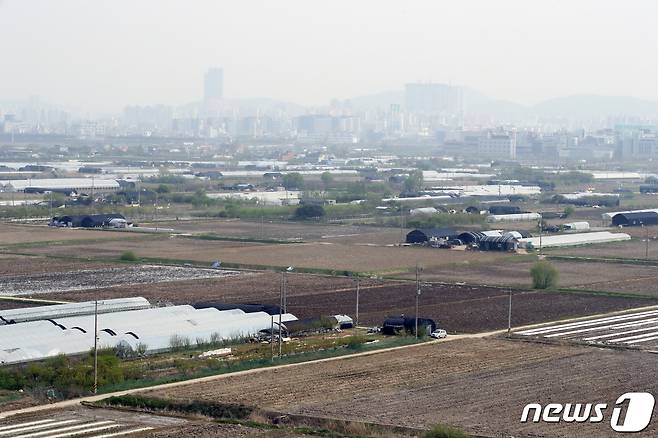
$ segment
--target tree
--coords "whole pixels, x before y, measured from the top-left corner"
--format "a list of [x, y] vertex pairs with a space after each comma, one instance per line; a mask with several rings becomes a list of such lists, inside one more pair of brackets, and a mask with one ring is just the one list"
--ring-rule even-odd
[[334, 181], [334, 177], [333, 176], [330, 172], [326, 171], [321, 174], [321, 179], [324, 186], [325, 190], [329, 188]]
[[298, 219], [302, 219], [319, 218], [325, 216], [325, 211], [322, 205], [306, 205], [302, 205], [298, 207], [295, 211], [294, 217]]
[[156, 191], [157, 193], [162, 194], [168, 193], [171, 191], [169, 186], [165, 184], [161, 184], [157, 187]]
[[571, 216], [575, 211], [574, 207], [572, 206], [566, 206], [564, 210], [564, 217], [567, 218]]
[[292, 172], [284, 175], [282, 179], [282, 183], [284, 187], [288, 190], [295, 189], [303, 189], [304, 185], [304, 180], [301, 174], [296, 172]]
[[547, 261], [542, 260], [537, 262], [536, 262], [530, 271], [532, 278], [533, 288], [538, 289], [545, 289], [557, 287], [559, 275], [555, 267]]
[[423, 174], [422, 170], [416, 170], [411, 172], [409, 176], [405, 179], [404, 183], [404, 187], [406, 191], [417, 191], [421, 189], [423, 184]]

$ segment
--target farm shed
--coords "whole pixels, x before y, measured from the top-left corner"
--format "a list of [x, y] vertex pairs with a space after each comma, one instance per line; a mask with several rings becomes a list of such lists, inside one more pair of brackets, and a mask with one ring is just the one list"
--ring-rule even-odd
[[620, 214], [633, 213], [637, 213], [654, 212], [658, 213], [658, 209], [638, 209], [640, 210], [620, 211], [611, 212], [603, 213], [601, 218], [605, 221], [612, 221], [612, 218], [616, 215]]
[[606, 243], [630, 240], [630, 235], [623, 233], [613, 233], [605, 231], [603, 232], [581, 233], [556, 235], [519, 239], [519, 246], [531, 249], [540, 247], [540, 238], [542, 248], [549, 247], [557, 247], [583, 245], [587, 244]]
[[439, 229], [416, 229], [408, 233], [406, 237], [406, 243], [422, 243], [427, 242], [432, 240], [441, 239], [449, 240], [457, 237], [459, 234], [457, 231], [451, 228], [443, 228]]
[[9, 180], [0, 182], [0, 188], [4, 191], [27, 191], [34, 192], [57, 191], [80, 192], [84, 193], [97, 192], [109, 192], [118, 190], [120, 186], [116, 180], [112, 179], [90, 178], [54, 178], [50, 179]]
[[[93, 315], [95, 311], [96, 306], [94, 301], [73, 303], [4, 310], [0, 310], [0, 324], [11, 324], [32, 321], [43, 320], [86, 315]], [[120, 311], [138, 310], [151, 308], [149, 301], [142, 297], [127, 298], [111, 299], [98, 301], [97, 313], [101, 314]]]
[[327, 330], [331, 330], [352, 328], [354, 324], [352, 318], [346, 315], [334, 315], [332, 316], [323, 316], [286, 322], [286, 326], [290, 334], [311, 333]]
[[[396, 335], [406, 331], [413, 333], [415, 329], [416, 320], [414, 316], [409, 317], [405, 316], [399, 316], [395, 317], [390, 317], [386, 319], [382, 325], [382, 333], [389, 335]], [[428, 334], [435, 330], [437, 326], [434, 320], [427, 318], [422, 318], [418, 317], [418, 324], [419, 328], [423, 326], [427, 328], [427, 334]]]
[[436, 208], [432, 207], [421, 207], [419, 208], [415, 208], [410, 210], [410, 214], [411, 216], [424, 215], [430, 215], [437, 214], [438, 210]]
[[[253, 336], [264, 330], [269, 330], [272, 324], [278, 329], [278, 319], [264, 312], [246, 313], [238, 309], [222, 311], [212, 308], [196, 310], [191, 306], [184, 305], [131, 311], [107, 313], [98, 317], [98, 330], [101, 348], [115, 348], [121, 345], [135, 350], [142, 349], [149, 353], [165, 351], [179, 345], [194, 345], [204, 342], [226, 340]], [[0, 363], [16, 363], [47, 358], [60, 354], [74, 355], [87, 353], [94, 345], [94, 315], [82, 316], [35, 321], [0, 326]], [[283, 314], [282, 323], [297, 320], [293, 314]]]
[[493, 215], [499, 215], [518, 214], [522, 213], [521, 209], [517, 206], [507, 205], [498, 205], [496, 206], [491, 206], [489, 209], [489, 213]]
[[533, 221], [541, 219], [541, 215], [537, 213], [522, 213], [518, 214], [511, 214], [495, 215], [491, 215], [486, 219], [490, 222], [505, 222], [528, 221]]
[[113, 222], [124, 224], [126, 220], [124, 216], [120, 214], [99, 214], [97, 215], [77, 215], [57, 217], [52, 218], [51, 225], [56, 226], [76, 227], [91, 228], [109, 226], [113, 225]]
[[501, 236], [486, 236], [482, 238], [477, 242], [480, 250], [493, 251], [515, 251], [518, 247], [518, 241], [516, 236], [509, 234]]
[[464, 209], [465, 213], [470, 214], [480, 214], [481, 210], [478, 208], [474, 206], [469, 206]]
[[612, 217], [612, 224], [615, 226], [630, 226], [653, 225], [658, 224], [658, 212], [652, 211], [645, 212], [633, 212], [623, 213], [617, 214]]
[[566, 223], [562, 225], [564, 229], [576, 231], [577, 230], [581, 231], [585, 231], [590, 229], [590, 225], [589, 223], [585, 221], [580, 221], [582, 222], [578, 222]]

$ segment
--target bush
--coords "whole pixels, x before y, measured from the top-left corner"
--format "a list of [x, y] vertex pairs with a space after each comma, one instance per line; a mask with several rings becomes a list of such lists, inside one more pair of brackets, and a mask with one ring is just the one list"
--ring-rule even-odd
[[469, 438], [468, 434], [457, 428], [445, 425], [435, 425], [431, 430], [426, 432], [421, 435], [421, 438]]
[[136, 254], [132, 251], [127, 251], [123, 253], [122, 253], [120, 257], [121, 262], [122, 261], [133, 262], [139, 261], [139, 259]]
[[535, 289], [545, 289], [557, 287], [559, 275], [558, 272], [553, 265], [546, 261], [539, 261], [531, 268], [530, 272], [532, 277], [532, 284]]
[[567, 218], [573, 215], [575, 211], [574, 207], [570, 206], [566, 206], [564, 210], [564, 217]]
[[325, 210], [323, 206], [319, 205], [300, 205], [295, 211], [294, 217], [297, 219], [304, 219], [319, 218], [325, 216]]

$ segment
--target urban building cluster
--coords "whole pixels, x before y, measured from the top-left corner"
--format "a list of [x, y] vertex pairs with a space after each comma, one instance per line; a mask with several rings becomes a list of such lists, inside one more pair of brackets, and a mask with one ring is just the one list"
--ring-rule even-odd
[[226, 98], [224, 91], [224, 71], [220, 67], [207, 70], [203, 82], [203, 96], [199, 101], [181, 106], [162, 105], [126, 106], [121, 114], [93, 118], [69, 112], [34, 97], [20, 104], [0, 104], [0, 134], [10, 141], [17, 136], [62, 136], [88, 140], [110, 138], [158, 138], [205, 139], [229, 143], [253, 140], [305, 145], [401, 145], [418, 144], [435, 146], [444, 153], [451, 156], [511, 160], [542, 160], [554, 163], [562, 161], [579, 161], [643, 160], [658, 157], [658, 125], [648, 120], [609, 118], [600, 121], [597, 128], [585, 129], [543, 120], [506, 122], [503, 118], [487, 119], [473, 112], [466, 103], [463, 87], [445, 84], [416, 82], [406, 84], [399, 96], [365, 102], [361, 99], [334, 101], [323, 107], [307, 108], [292, 104], [263, 99], [243, 100]]

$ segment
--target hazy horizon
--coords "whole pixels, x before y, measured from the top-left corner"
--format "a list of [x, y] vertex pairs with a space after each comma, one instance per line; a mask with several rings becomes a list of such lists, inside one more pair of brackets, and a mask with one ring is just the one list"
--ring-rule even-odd
[[0, 0], [0, 43], [4, 61], [0, 73], [0, 100], [15, 100], [37, 95], [45, 101], [97, 111], [116, 111], [127, 105], [162, 104], [180, 105], [201, 99], [204, 72], [211, 67], [224, 68], [224, 95], [228, 98], [266, 97], [307, 105], [325, 105], [333, 98], [342, 99], [400, 89], [408, 82], [431, 81], [467, 86], [495, 98], [526, 104], [573, 94], [625, 95], [658, 102], [658, 84], [653, 77], [658, 68], [658, 59], [653, 55], [658, 45], [658, 30], [653, 24], [658, 5], [650, 1], [634, 1], [631, 6], [620, 1], [540, 2], [468, 0], [455, 4], [427, 1], [394, 2], [390, 1], [329, 2], [245, 0], [240, 2], [116, 1], [110, 3], [69, 0], [51, 2], [44, 0]]

